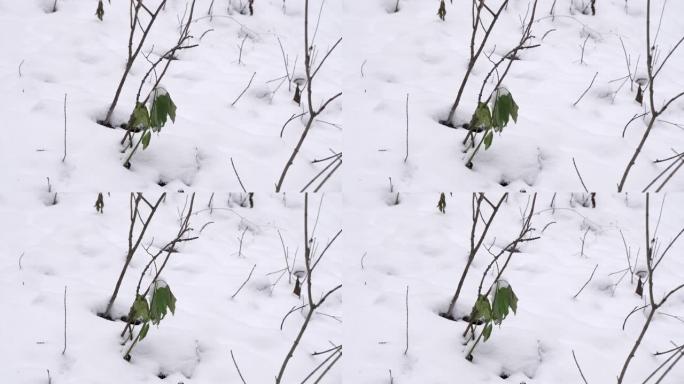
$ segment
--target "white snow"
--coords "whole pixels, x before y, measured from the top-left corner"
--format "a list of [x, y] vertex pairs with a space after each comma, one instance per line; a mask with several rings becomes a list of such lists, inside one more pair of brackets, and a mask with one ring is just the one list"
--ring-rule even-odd
[[[151, 64], [176, 43], [190, 0], [168, 0], [131, 70], [113, 116], [114, 129], [101, 125], [125, 67], [128, 52], [129, 0], [104, 1], [103, 21], [94, 16], [98, 0], [0, 0], [0, 284], [0, 382], [14, 384], [109, 384], [113, 383], [242, 384], [235, 359], [246, 384], [273, 383], [310, 310], [304, 254], [304, 189], [311, 192], [325, 179], [321, 194], [308, 194], [308, 232], [315, 234], [314, 255], [326, 254], [312, 275], [311, 299], [318, 300], [337, 287], [312, 317], [280, 384], [312, 384], [343, 345], [344, 355], [319, 383], [386, 384], [582, 384], [572, 352], [589, 384], [614, 383], [649, 314], [647, 285], [641, 298], [635, 290], [646, 274], [643, 188], [674, 161], [657, 161], [684, 152], [684, 97], [677, 99], [658, 119], [625, 185], [626, 194], [612, 194], [649, 121], [631, 118], [649, 110], [635, 100], [637, 87], [646, 83], [646, 1], [598, 0], [596, 16], [579, 12], [591, 0], [539, 0], [530, 43], [539, 47], [520, 51], [498, 93], [510, 93], [519, 107], [517, 122], [511, 121], [466, 168], [465, 129], [442, 126], [468, 65], [471, 27], [470, 0], [445, 0], [446, 21], [436, 16], [440, 0], [309, 0], [309, 40], [315, 72], [311, 105], [316, 109], [341, 92], [314, 121], [278, 195], [274, 188], [309, 119], [304, 34], [305, 0], [254, 0], [254, 15], [248, 15], [249, 0], [197, 0], [187, 43], [199, 46], [178, 51], [157, 91], [169, 94], [177, 106], [176, 119], [151, 136], [150, 146], [133, 155], [130, 170], [122, 166], [129, 153], [121, 144], [140, 82]], [[517, 235], [533, 192], [539, 192], [531, 233], [540, 239], [520, 242], [498, 286], [511, 286], [519, 300], [517, 307], [466, 360], [470, 346], [462, 336], [483, 275], [492, 258]], [[177, 243], [157, 285], [168, 284], [177, 300], [175, 309], [133, 349], [129, 363], [121, 335], [141, 274], [153, 255], [176, 235], [189, 199], [196, 192], [188, 240]], [[652, 28], [658, 64], [679, 44], [654, 82], [657, 107], [684, 90], [684, 0], [652, 0]], [[684, 288], [659, 308], [622, 384], [639, 384], [673, 353], [662, 353], [684, 343]], [[471, 121], [479, 90], [492, 64], [518, 43], [531, 0], [510, 0], [472, 73], [453, 122], [457, 126]], [[443, 317], [466, 264], [471, 240], [471, 193], [483, 191], [491, 198], [510, 192], [470, 269], [451, 321]], [[142, 191], [150, 201], [167, 194], [130, 265], [113, 308], [114, 321], [98, 316], [106, 307], [127, 256], [130, 191]], [[651, 233], [657, 232], [656, 254], [683, 231], [684, 170], [666, 185], [667, 195], [651, 194]], [[684, 235], [672, 247], [655, 272], [655, 299], [684, 282]], [[660, 384], [684, 384], [682, 362]], [[484, 293], [502, 265], [499, 261], [485, 277]], [[97, 213], [94, 205], [99, 192], [104, 196], [104, 214]], [[446, 191], [446, 214], [436, 208], [441, 191]], [[160, 264], [157, 260], [142, 280], [147, 285]], [[494, 83], [487, 83], [481, 100], [489, 102]], [[161, 68], [143, 86], [143, 99], [159, 74]], [[344, 164], [326, 180], [332, 168], [345, 152]], [[324, 252], [324, 247], [341, 229], [345, 232]], [[297, 87], [302, 91], [300, 106], [293, 100]], [[590, 195], [580, 190], [597, 191], [594, 209]], [[144, 0], [149, 8], [162, 0]], [[503, 0], [485, 0], [492, 7]]]
[[[470, 49], [471, 13], [469, 1], [446, 1], [446, 22], [437, 17], [438, 1], [399, 0], [399, 12], [394, 12], [396, 0], [373, 0], [369, 1], [347, 1], [344, 26], [346, 78], [344, 120], [349, 129], [344, 138], [355, 150], [349, 151], [345, 187], [375, 191], [386, 188], [390, 176], [399, 191], [458, 190], [463, 191], [500, 189], [500, 182], [510, 191], [528, 190], [565, 191], [583, 190], [572, 164], [574, 158], [589, 190], [615, 192], [623, 172], [646, 127], [642, 120], [633, 121], [622, 139], [623, 128], [632, 117], [646, 110], [635, 101], [636, 87], [617, 79], [628, 76], [620, 36], [624, 42], [633, 72], [638, 60], [637, 78], [645, 74], [645, 1], [599, 1], [596, 16], [580, 14], [570, 6], [571, 1], [540, 0], [532, 30], [535, 37], [529, 44], [541, 44], [536, 48], [521, 51], [503, 85], [509, 89], [520, 108], [517, 124], [512, 123], [494, 138], [492, 147], [477, 154], [472, 171], [465, 167], [467, 157], [462, 142], [467, 130], [447, 128], [437, 122], [447, 117], [467, 67]], [[659, 119], [626, 184], [625, 191], [640, 191], [670, 163], [652, 163], [684, 149], [684, 98], [679, 98]], [[495, 60], [517, 44], [521, 34], [521, 21], [529, 11], [527, 0], [512, 0], [498, 22], [472, 74], [455, 117], [456, 124], [468, 122], [475, 108], [480, 86], [491, 66], [485, 54]], [[655, 82], [657, 106], [684, 90], [684, 56], [681, 45], [670, 58]], [[684, 25], [678, 16], [684, 14], [684, 2], [668, 1], [657, 41], [662, 59], [684, 34]], [[655, 36], [663, 2], [654, 0], [652, 6], [652, 29]], [[684, 178], [674, 177], [664, 190], [677, 191], [684, 189]], [[405, 164], [407, 93], [409, 97], [409, 157]], [[573, 105], [598, 71], [594, 85], [577, 106]], [[556, 17], [550, 17], [549, 12], [554, 2]], [[484, 101], [492, 87], [490, 83], [485, 89]], [[489, 1], [490, 7], [495, 8], [499, 1]]]
[[[549, 207], [554, 194], [539, 194], [532, 223], [539, 240], [522, 244], [519, 252], [513, 255], [505, 276], [519, 298], [517, 314], [510, 313], [500, 327], [495, 326], [489, 340], [475, 348], [473, 363], [465, 359], [467, 347], [462, 336], [468, 322], [451, 321], [439, 316], [448, 306], [464, 267], [470, 245], [470, 194], [447, 194], [446, 215], [436, 209], [439, 193], [407, 193], [399, 205], [387, 205], [378, 197], [346, 199], [345, 214], [348, 261], [345, 265], [345, 383], [390, 383], [390, 369], [395, 383], [543, 383], [574, 384], [582, 382], [572, 357], [573, 349], [589, 383], [614, 383], [648, 313], [640, 310], [631, 317], [622, 331], [623, 318], [633, 309], [646, 303], [635, 292], [637, 281], [621, 271], [628, 267], [620, 229], [632, 251], [631, 262], [633, 267], [638, 250], [640, 261], [644, 258], [644, 196], [598, 195], [596, 209], [583, 207], [571, 202], [568, 193], [555, 195], [555, 211]], [[670, 355], [652, 356], [654, 352], [668, 350], [684, 341], [684, 292], [679, 291], [659, 311], [627, 372], [625, 383], [640, 383]], [[520, 229], [521, 214], [531, 196], [513, 193], [504, 205], [483, 245], [494, 248], [512, 239]], [[682, 282], [684, 242], [675, 244], [655, 272], [655, 300]], [[680, 208], [684, 202], [683, 195], [667, 195], [658, 230], [661, 251], [682, 228]], [[468, 314], [476, 299], [477, 285], [491, 257], [483, 248], [477, 255], [465, 282], [456, 310], [461, 317]], [[677, 365], [663, 383], [684, 383], [684, 369]], [[651, 232], [658, 221], [661, 197], [651, 198]], [[409, 348], [406, 356], [406, 286], [409, 290]], [[588, 279], [597, 264], [595, 275], [577, 298], [572, 299]], [[587, 229], [584, 251], [581, 256], [581, 241]], [[505, 381], [498, 377], [502, 372], [510, 376]], [[491, 273], [484, 284], [492, 283]]]
[[[160, 182], [169, 190], [235, 191], [241, 190], [230, 163], [232, 157], [247, 190], [271, 192], [300, 135], [306, 120], [297, 119], [289, 123], [281, 139], [281, 128], [291, 115], [301, 113], [306, 101], [300, 107], [293, 101], [294, 87], [279, 79], [286, 74], [278, 37], [289, 60], [289, 71], [303, 69], [303, 2], [288, 1], [285, 13], [281, 1], [257, 1], [254, 16], [227, 13], [227, 1], [215, 1], [212, 19], [207, 14], [211, 0], [198, 0], [190, 30], [193, 37], [189, 42], [199, 47], [179, 51], [162, 82], [178, 107], [176, 123], [168, 122], [158, 135], [153, 135], [150, 146], [133, 157], [131, 170], [123, 168], [124, 154], [120, 152], [124, 130], [106, 128], [95, 122], [103, 118], [111, 102], [124, 69], [128, 46], [128, 1], [104, 2], [105, 15], [102, 22], [94, 16], [97, 1], [58, 0], [58, 12], [46, 13], [43, 6], [53, 1], [24, 1], [2, 0], [0, 4], [0, 24], [7, 33], [0, 35], [0, 109], [3, 119], [3, 138], [0, 143], [0, 179], [23, 190], [35, 191], [45, 187], [45, 178], [49, 176], [56, 191], [124, 191], [150, 189]], [[341, 100], [335, 100], [325, 111], [314, 125], [284, 183], [283, 191], [298, 191], [325, 166], [325, 162], [311, 164], [312, 159], [330, 157], [330, 150], [342, 151]], [[132, 70], [114, 114], [114, 124], [125, 123], [133, 109], [138, 86], [149, 65], [142, 55], [150, 53], [152, 61], [178, 40], [178, 22], [186, 10], [186, 1], [171, 0], [158, 18]], [[316, 76], [313, 101], [316, 106], [342, 89], [341, 72], [341, 51], [333, 51]], [[329, 0], [323, 7], [314, 43], [320, 51], [318, 60], [342, 35], [339, 2]], [[64, 94], [67, 98], [67, 158], [62, 164], [64, 133]], [[341, 190], [340, 174], [330, 178], [321, 190]], [[318, 0], [310, 3], [313, 32], [321, 4]], [[253, 83], [235, 105], [230, 105], [245, 88], [254, 73]]]
[[[214, 194], [212, 212], [207, 207], [211, 194], [197, 195], [191, 225], [199, 239], [179, 244], [162, 275], [177, 298], [175, 315], [168, 314], [133, 350], [130, 364], [122, 358], [125, 351], [119, 336], [125, 324], [121, 321], [108, 321], [96, 315], [105, 307], [124, 263], [128, 236], [128, 194], [104, 195], [104, 214], [95, 213], [93, 194], [59, 194], [59, 204], [46, 206], [32, 195], [8, 195], [0, 190], [0, 214], [3, 218], [0, 228], [0, 313], [3, 319], [0, 333], [1, 379], [7, 383], [47, 383], [47, 369], [54, 383], [241, 383], [230, 356], [231, 349], [248, 383], [268, 383], [273, 381], [307, 313], [295, 310], [280, 329], [282, 319], [290, 309], [307, 301], [305, 288], [300, 299], [293, 294], [294, 281], [281, 271], [286, 266], [278, 231], [282, 234], [291, 265], [296, 250], [298, 260], [303, 257], [303, 199], [299, 196], [255, 195], [255, 208], [244, 208], [228, 202], [228, 194]], [[286, 372], [284, 383], [299, 382], [329, 355], [310, 356], [314, 352], [330, 349], [331, 343], [342, 344], [342, 293], [338, 291], [329, 297], [313, 318]], [[178, 213], [186, 203], [187, 194], [169, 194], [155, 217], [141, 246], [167, 242], [178, 232]], [[315, 299], [342, 281], [341, 268], [344, 253], [340, 243], [333, 243], [312, 275]], [[116, 317], [126, 315], [133, 300], [138, 277], [150, 257], [140, 248], [127, 273], [114, 307]], [[340, 196], [325, 194], [315, 234], [319, 242], [326, 243], [341, 227]], [[65, 285], [67, 289], [67, 350], [62, 356], [64, 324], [63, 294]], [[336, 365], [324, 379], [325, 383], [341, 383], [342, 370]], [[312, 196], [310, 200], [310, 232], [315, 219], [320, 197]], [[253, 275], [235, 298], [231, 298], [255, 266]], [[241, 257], [237, 252], [245, 228]], [[157, 376], [160, 372], [167, 376], [162, 382]]]

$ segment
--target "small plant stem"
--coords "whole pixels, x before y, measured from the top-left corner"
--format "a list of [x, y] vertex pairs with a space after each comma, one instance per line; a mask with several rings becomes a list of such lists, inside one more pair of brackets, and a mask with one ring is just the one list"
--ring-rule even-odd
[[234, 106], [237, 102], [244, 94], [250, 86], [256, 74], [256, 72], [254, 72], [249, 81], [247, 85], [234, 101], [231, 104], [231, 106]]
[[598, 74], [598, 72], [596, 72], [591, 81], [589, 85], [576, 101], [573, 103], [573, 107], [577, 105], [591, 88], [593, 85], [596, 78]]
[[140, 201], [143, 199], [142, 194], [135, 195], [131, 192], [130, 201], [130, 221], [128, 241], [128, 253], [123, 267], [118, 279], [113, 293], [109, 301], [103, 316], [107, 318], [111, 318], [111, 310], [118, 293], [125, 274], [134, 254], [142, 240], [145, 233], [158, 207], [166, 196], [166, 192], [162, 194], [154, 206], [151, 206], [151, 211], [146, 221], [144, 221], [142, 229], [135, 243], [133, 241], [133, 232], [136, 220], [139, 214], [138, 209]]
[[64, 355], [66, 351], [67, 347], [67, 286], [65, 286], [64, 293], [64, 343], [64, 347], [62, 353], [62, 355]]
[[598, 264], [596, 264], [588, 280], [587, 281], [581, 288], [573, 297], [573, 299], [576, 299], [578, 296], [589, 283], [591, 281], [598, 266]]
[[342, 159], [340, 158], [336, 163], [335, 167], [330, 171], [314, 190], [316, 194], [330, 178], [335, 172], [342, 164]]
[[[406, 111], [406, 154], [404, 159], [404, 163], [406, 163], [409, 155], [409, 93], [407, 93], [406, 98], [406, 103], [405, 107]], [[397, 12], [398, 10], [398, 4], [399, 2], [397, 0]]]
[[143, 136], [144, 138], [145, 131], [142, 131], [140, 137], [135, 145], [132, 149], [129, 155], [125, 161], [124, 164], [125, 167], [128, 164], [130, 164], [130, 160], [135, 152], [136, 152], [138, 148], [142, 141]]
[[238, 289], [231, 297], [231, 299], [234, 299], [241, 290], [244, 287], [251, 277], [253, 272], [256, 267], [256, 264], [254, 264], [247, 278]]
[[113, 100], [107, 112], [104, 122], [105, 125], [111, 125], [111, 118], [117, 104], [125, 82], [136, 58], [142, 48], [147, 37], [158, 15], [166, 3], [166, 0], [162, 0], [155, 12], [151, 14], [151, 18], [148, 25], [144, 29], [140, 40], [135, 50], [133, 50], [133, 39], [136, 28], [136, 23], [138, 20], [138, 13], [143, 4], [141, 0], [138, 0], [138, 4], [133, 4], [133, 0], [131, 0], [131, 21], [128, 48], [128, 56], [124, 72], [117, 87]]
[[62, 160], [63, 164], [64, 163], [67, 155], [67, 95], [65, 92], [64, 99], [64, 107], [63, 105], [64, 113], [64, 154]]
[[579, 364], [575, 355], [575, 351], [573, 349], [572, 352], [573, 358], [580, 374], [582, 379], [583, 380], [585, 384], [589, 384], [588, 383], [585, 377]]
[[233, 160], [232, 156], [230, 159], [232, 167], [239, 183], [243, 191], [243, 192], [247, 193], [247, 192], [238, 173], [234, 163]]
[[470, 267], [497, 213], [501, 205], [508, 195], [504, 193], [496, 205], [492, 205], [493, 211], [485, 225], [485, 226], [476, 243], [475, 237], [477, 225], [481, 211], [481, 204], [484, 199], [485, 201], [485, 196], [482, 192], [479, 196], [473, 194], [472, 220], [473, 220], [470, 239], [470, 251], [466, 265], [460, 279], [455, 293], [450, 302], [446, 315], [450, 318], [452, 318], [454, 308], [459, 296], [467, 274]]
[[473, 351], [478, 344], [481, 339], [483, 335], [483, 332], [480, 332], [477, 338], [471, 347], [466, 356], [466, 357], [471, 356]]
[[232, 348], [230, 352], [232, 360], [236, 369], [243, 384], [247, 384], [242, 374], [234, 356], [233, 352]]
[[[130, 353], [139, 340], [140, 336], [140, 332], [139, 331], [137, 335], [129, 347], [127, 351], [124, 356], [125, 359], [128, 355], [130, 358]], [[131, 328], [131, 332], [132, 334], [132, 330]]]
[[485, 136], [486, 138], [487, 132], [488, 131], [485, 131], [482, 137], [469, 158], [466, 163], [466, 165], [468, 168], [472, 168], [472, 161], [474, 157], [479, 150], [484, 141]]
[[409, 287], [407, 284], [406, 289], [405, 303], [406, 305], [406, 346], [404, 351], [404, 355], [408, 355], [407, 354], [409, 347]]

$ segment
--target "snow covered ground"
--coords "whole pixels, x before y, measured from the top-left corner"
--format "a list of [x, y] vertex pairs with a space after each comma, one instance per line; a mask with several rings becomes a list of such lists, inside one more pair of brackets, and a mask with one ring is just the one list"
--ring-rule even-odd
[[[542, 236], [539, 240], [522, 243], [502, 277], [510, 283], [519, 298], [517, 314], [511, 315], [492, 331], [491, 338], [477, 347], [472, 363], [465, 359], [467, 347], [462, 336], [467, 322], [448, 320], [438, 315], [446, 310], [462, 272], [470, 249], [471, 194], [447, 194], [446, 215], [437, 210], [438, 193], [402, 194], [398, 205], [389, 204], [380, 196], [346, 199], [345, 227], [349, 258], [345, 266], [345, 383], [516, 383], [582, 383], [573, 359], [573, 349], [589, 383], [615, 383], [620, 370], [644, 323], [647, 312], [637, 311], [622, 330], [623, 319], [635, 307], [646, 303], [635, 292], [637, 281], [624, 271], [628, 266], [620, 229], [631, 252], [631, 265], [644, 268], [644, 223], [645, 203], [643, 195], [596, 195], [597, 208], [582, 207], [567, 194], [557, 194], [551, 209], [552, 194], [539, 194], [532, 222], [533, 236]], [[670, 355], [652, 356], [655, 352], [668, 350], [684, 341], [684, 292], [680, 291], [661, 308], [627, 372], [625, 383], [640, 383]], [[525, 194], [512, 194], [504, 205], [483, 245], [496, 253], [520, 231], [522, 213], [532, 197]], [[651, 198], [651, 234], [659, 220], [658, 238], [661, 252], [684, 226], [681, 214], [684, 195], [668, 195], [659, 221], [661, 197]], [[656, 300], [665, 292], [684, 282], [682, 277], [684, 242], [673, 246], [654, 274]], [[482, 248], [474, 260], [456, 307], [457, 317], [467, 315], [476, 299], [477, 285], [492, 257]], [[684, 368], [678, 365], [662, 383], [684, 383]], [[406, 355], [406, 292], [408, 286], [408, 351]], [[593, 277], [577, 298], [573, 298], [597, 267]], [[496, 201], [501, 196], [493, 193], [488, 198]], [[490, 272], [485, 283], [490, 284], [492, 277]]]
[[[345, 185], [376, 191], [386, 188], [390, 176], [400, 191], [453, 190], [469, 191], [498, 189], [501, 184], [513, 191], [525, 190], [572, 191], [583, 189], [571, 163], [574, 158], [589, 190], [614, 192], [622, 174], [645, 129], [645, 122], [640, 119], [632, 123], [622, 138], [623, 127], [632, 117], [645, 111], [635, 100], [637, 89], [624, 82], [627, 70], [620, 37], [624, 42], [633, 73], [638, 60], [637, 77], [645, 77], [645, 1], [599, 0], [595, 16], [581, 14], [571, 3], [579, 5], [590, 1], [539, 0], [530, 44], [541, 44], [536, 48], [521, 51], [502, 85], [508, 88], [519, 106], [519, 120], [494, 137], [492, 146], [475, 157], [473, 170], [464, 167], [467, 157], [462, 143], [467, 130], [447, 128], [437, 122], [446, 118], [468, 64], [471, 28], [470, 1], [446, 1], [446, 21], [441, 21], [437, 15], [438, 1], [399, 0], [399, 11], [395, 12], [397, 0], [346, 1], [345, 44], [345, 123], [349, 128], [344, 137], [346, 143], [353, 143], [355, 150], [349, 151]], [[528, 0], [511, 0], [494, 29], [469, 81], [454, 120], [455, 125], [468, 122], [475, 108], [479, 89], [491, 65], [485, 54], [495, 61], [519, 42], [521, 34], [521, 22], [530, 11]], [[683, 151], [684, 99], [679, 98], [659, 119], [623, 190], [640, 191], [669, 164], [652, 162]], [[684, 90], [684, 56], [680, 46], [667, 63], [655, 84], [657, 105]], [[684, 12], [684, 2], [668, 1], [657, 40], [662, 59], [684, 34], [684, 25], [679, 19]], [[652, 29], [655, 34], [663, 2], [653, 1]], [[684, 187], [684, 179], [675, 177], [664, 190], [681, 191]], [[409, 155], [406, 164], [406, 101], [408, 93]], [[598, 71], [594, 84], [577, 106], [573, 105]], [[496, 8], [500, 2], [490, 0], [490, 8]], [[548, 15], [555, 3], [555, 18]], [[487, 84], [485, 99], [492, 86]], [[479, 30], [478, 41], [484, 33]]]
[[[289, 61], [289, 72], [297, 77], [303, 73], [303, 2], [288, 1], [284, 12], [282, 1], [258, 1], [253, 16], [239, 14], [239, 1], [234, 1], [229, 14], [228, 1], [196, 1], [189, 44], [200, 44], [195, 48], [179, 51], [161, 84], [167, 89], [178, 107], [176, 124], [167, 124], [158, 135], [153, 135], [150, 146], [134, 156], [130, 170], [122, 167], [124, 159], [120, 143], [125, 130], [104, 128], [95, 121], [104, 118], [125, 67], [128, 45], [128, 1], [105, 2], [103, 22], [95, 17], [96, 1], [57, 0], [57, 12], [50, 13], [53, 0], [0, 1], [0, 23], [7, 32], [0, 37], [0, 110], [3, 116], [3, 138], [0, 142], [0, 179], [26, 190], [42, 189], [48, 176], [58, 191], [124, 191], [148, 189], [158, 183], [167, 185], [167, 190], [235, 191], [241, 190], [230, 163], [232, 157], [247, 190], [271, 192], [305, 124], [300, 118], [290, 122], [281, 138], [280, 133], [284, 123], [303, 109], [293, 101], [295, 88], [283, 80], [285, 65], [278, 38]], [[330, 104], [314, 125], [284, 184], [283, 191], [298, 191], [327, 164], [310, 162], [342, 151], [341, 99]], [[133, 110], [136, 91], [149, 65], [143, 56], [151, 52], [150, 60], [154, 60], [177, 41], [179, 20], [187, 13], [186, 1], [170, 0], [156, 21], [126, 84], [114, 115], [113, 124], [125, 123]], [[321, 69], [314, 84], [314, 106], [341, 90], [341, 52], [333, 52]], [[339, 2], [328, 1], [322, 11], [314, 43], [321, 52], [327, 51], [342, 34]], [[64, 139], [64, 94], [67, 98], [67, 159], [62, 163]], [[322, 190], [340, 190], [340, 177], [331, 177]], [[321, 1], [311, 1], [311, 19], [317, 20]], [[235, 105], [231, 105], [255, 74], [251, 86]], [[207, 15], [210, 3], [214, 3], [212, 19]]]
[[[316, 117], [279, 193], [273, 191], [307, 123], [308, 97], [295, 91], [305, 77], [305, 0], [255, 0], [251, 16], [248, 0], [196, 0], [186, 49], [177, 51], [161, 84], [177, 105], [176, 119], [151, 136], [149, 147], [134, 154], [129, 169], [123, 166], [130, 151], [120, 145], [139, 87], [150, 65], [176, 43], [191, 0], [166, 0], [122, 91], [110, 128], [101, 124], [126, 66], [129, 26], [129, 0], [103, 1], [103, 19], [96, 17], [97, 0], [0, 0], [0, 113], [3, 118], [0, 157], [0, 382], [13, 384], [150, 383], [191, 384], [273, 384], [293, 344], [297, 346], [279, 384], [343, 383], [368, 384], [583, 383], [577, 363], [588, 384], [614, 383], [648, 316], [648, 288], [640, 298], [636, 271], [645, 269], [645, 196], [639, 192], [661, 172], [684, 161], [684, 97], [675, 100], [657, 120], [621, 194], [612, 194], [649, 121], [640, 115], [649, 108], [636, 102], [637, 80], [646, 77], [645, 1], [598, 0], [594, 16], [587, 9], [590, 0], [538, 0], [529, 48], [519, 52], [504, 83], [519, 106], [519, 115], [468, 168], [462, 125], [471, 120], [480, 87], [492, 64], [519, 41], [525, 18], [530, 16], [529, 0], [510, 0], [473, 71], [451, 125], [443, 125], [467, 67], [471, 26], [469, 0], [445, 1], [445, 21], [436, 15], [440, 0], [309, 0], [309, 39], [313, 73], [311, 106], [327, 108]], [[529, 235], [540, 238], [519, 243], [502, 277], [518, 295], [518, 306], [466, 360], [472, 344], [462, 336], [483, 275], [488, 286], [500, 264], [485, 274], [491, 259], [517, 235], [534, 192], [539, 192]], [[193, 194], [192, 230], [176, 245], [161, 276], [177, 298], [175, 313], [152, 327], [127, 360], [121, 334], [141, 276], [148, 285], [160, 264], [147, 264], [177, 233]], [[662, 363], [683, 357], [684, 329], [684, 289], [673, 294], [657, 312], [621, 384], [640, 383]], [[652, 27], [659, 64], [677, 46], [655, 81], [655, 102], [658, 107], [684, 89], [684, 1], [652, 0]], [[650, 233], [657, 233], [656, 254], [683, 232], [684, 180], [679, 172], [664, 188], [668, 195], [651, 194]], [[492, 201], [510, 191], [474, 260], [450, 319], [443, 317], [466, 264], [471, 245], [471, 195], [483, 190]], [[99, 316], [106, 308], [129, 249], [130, 192], [139, 190], [153, 203], [166, 194], [128, 268], [109, 320]], [[655, 274], [655, 300], [684, 282], [684, 235], [670, 248]], [[305, 270], [304, 190], [314, 191], [320, 183], [322, 194], [308, 194], [308, 230], [314, 255], [326, 254], [313, 273], [311, 292], [296, 280]], [[684, 363], [675, 366], [661, 384], [684, 384]], [[307, 324], [309, 299], [324, 300]], [[446, 190], [446, 212], [437, 209], [440, 192]], [[98, 192], [103, 194], [104, 213], [96, 212]], [[162, 0], [144, 0], [151, 11]], [[150, 209], [143, 208], [134, 235]], [[486, 0], [492, 8], [503, 0]]]
[[[130, 364], [122, 358], [125, 351], [119, 337], [125, 322], [109, 321], [97, 316], [105, 307], [121, 270], [127, 250], [129, 194], [104, 195], [104, 214], [95, 213], [93, 194], [59, 194], [57, 205], [47, 205], [30, 195], [8, 195], [0, 190], [1, 240], [0, 249], [0, 306], [2, 310], [0, 379], [7, 383], [48, 383], [48, 369], [53, 383], [241, 383], [230, 356], [231, 349], [247, 383], [271, 383], [276, 375], [306, 315], [306, 309], [295, 311], [287, 317], [281, 331], [281, 320], [290, 310], [306, 301], [306, 289], [300, 299], [293, 294], [295, 279], [283, 273], [285, 262], [279, 231], [288, 250], [290, 270], [303, 270], [303, 196], [256, 195], [254, 208], [241, 207], [226, 194], [214, 194], [212, 211], [207, 207], [211, 194], [197, 195], [190, 223], [199, 239], [179, 245], [162, 275], [177, 298], [175, 316], [167, 315], [158, 328], [154, 326], [133, 351]], [[342, 293], [338, 291], [331, 295], [313, 318], [287, 369], [283, 383], [299, 382], [331, 353], [311, 357], [312, 352], [327, 350], [342, 343]], [[178, 230], [179, 213], [187, 203], [188, 194], [169, 194], [154, 218], [142, 244], [153, 252], [172, 238]], [[316, 221], [320, 196], [311, 196], [309, 204], [309, 232], [316, 222], [315, 236], [322, 247], [341, 227], [340, 195], [326, 194]], [[314, 298], [342, 283], [343, 248], [334, 242], [312, 274]], [[114, 318], [126, 315], [133, 300], [137, 280], [150, 257], [140, 248], [127, 273], [114, 307]], [[65, 285], [67, 289], [67, 350], [62, 356], [64, 324], [63, 298]], [[323, 382], [341, 383], [342, 370], [337, 366], [329, 372]], [[231, 298], [254, 268], [251, 278], [235, 297]], [[157, 201], [158, 194], [148, 194], [146, 198]]]

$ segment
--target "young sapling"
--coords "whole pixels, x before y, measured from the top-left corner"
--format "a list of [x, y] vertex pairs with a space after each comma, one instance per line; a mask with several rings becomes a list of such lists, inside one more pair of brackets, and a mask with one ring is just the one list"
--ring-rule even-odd
[[517, 310], [518, 299], [510, 285], [504, 279], [498, 279], [492, 286], [488, 295], [484, 295], [480, 294], [472, 310], [471, 324], [475, 324], [479, 323], [483, 325], [482, 330], [466, 355], [466, 359], [470, 361], [473, 359], [472, 353], [482, 338], [485, 343], [490, 337], [493, 329], [493, 325], [500, 325], [509, 314], [509, 308], [515, 314]]
[[[471, 118], [470, 127], [471, 132], [483, 132], [482, 137], [466, 162], [466, 167], [473, 168], [472, 160], [483, 144], [486, 151], [492, 144], [494, 133], [501, 133], [508, 124], [511, 118], [516, 122], [518, 117], [518, 106], [510, 93], [507, 89], [500, 86], [492, 95], [487, 103], [479, 102], [477, 107]], [[475, 141], [475, 134], [473, 133], [473, 144]]]
[[130, 169], [130, 160], [141, 144], [143, 150], [149, 146], [151, 138], [152, 132], [160, 132], [162, 127], [166, 124], [169, 117], [175, 123], [176, 111], [177, 107], [166, 90], [160, 86], [154, 89], [152, 99], [146, 103], [138, 102], [129, 120], [129, 128], [140, 131], [140, 136], [126, 159], [123, 166]]
[[133, 321], [142, 324], [142, 326], [124, 356], [125, 360], [130, 361], [131, 358], [130, 353], [135, 346], [146, 337], [150, 327], [150, 323], [158, 326], [165, 317], [169, 311], [175, 315], [175, 309], [176, 299], [171, 290], [164, 280], [158, 279], [153, 282], [151, 289], [147, 297], [137, 294], [134, 302], [131, 308], [129, 322]]

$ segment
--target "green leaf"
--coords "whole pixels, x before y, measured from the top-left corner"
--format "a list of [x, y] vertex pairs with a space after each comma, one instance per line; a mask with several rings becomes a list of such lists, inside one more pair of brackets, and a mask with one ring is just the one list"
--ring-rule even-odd
[[510, 116], [515, 122], [517, 122], [518, 112], [518, 107], [510, 93], [501, 91], [497, 91], [497, 96], [495, 100], [492, 112], [492, 125], [500, 131], [508, 124]]
[[488, 130], [484, 137], [484, 141], [485, 149], [486, 150], [491, 146], [493, 138], [493, 132], [490, 130]]
[[501, 287], [496, 290], [495, 295], [492, 306], [492, 316], [496, 323], [500, 324], [502, 320], [508, 316], [509, 312], [509, 308], [511, 308], [515, 314], [517, 310], [517, 298], [515, 294], [510, 286], [504, 286], [506, 287]]
[[510, 94], [509, 95], [510, 99], [512, 104], [510, 114], [514, 121], [515, 122], [517, 123], [518, 113], [519, 106], [518, 108], [518, 106], [515, 102]]
[[145, 322], [142, 327], [139, 333], [139, 341], [142, 341], [146, 336], [148, 332], [149, 328], [149, 323], [147, 322]]
[[510, 104], [508, 98], [504, 95], [496, 98], [492, 111], [492, 115], [493, 126], [497, 128], [502, 128], [506, 126], [508, 122], [509, 118]]
[[144, 321], [149, 320], [149, 309], [148, 304], [144, 297], [138, 294], [133, 305], [133, 319], [138, 319]]
[[145, 105], [141, 103], [137, 103], [131, 116], [130, 120], [132, 125], [137, 127], [150, 128], [150, 119], [149, 114]]
[[153, 293], [150, 303], [150, 317], [154, 324], [158, 324], [167, 314], [167, 308], [170, 309], [172, 314], [175, 314], [175, 305], [176, 299], [168, 286], [164, 285], [165, 286], [157, 286]]
[[175, 122], [176, 112], [176, 106], [168, 93], [156, 94], [161, 91], [155, 91], [155, 95], [151, 108], [151, 126], [158, 130], [166, 124], [167, 120], [167, 116], [171, 118], [172, 122]]
[[488, 322], [484, 327], [483, 331], [484, 341], [487, 341], [489, 338], [491, 334], [493, 327], [492, 323]]
[[509, 287], [511, 296], [509, 305], [514, 313], [515, 314], [517, 314], [517, 307], [518, 299], [511, 287]]
[[508, 313], [508, 296], [507, 292], [505, 288], [501, 288], [496, 291], [493, 301], [492, 306], [492, 316], [495, 322], [498, 324], [505, 318]]
[[147, 130], [143, 133], [142, 140], [143, 150], [147, 148], [149, 145], [151, 137], [151, 132], [148, 130]]
[[485, 320], [491, 320], [491, 310], [489, 301], [486, 296], [480, 295], [477, 300], [475, 304], [475, 311], [477, 316]]
[[488, 107], [486, 103], [479, 103], [471, 119], [471, 125], [474, 127], [480, 127], [487, 128], [491, 127], [492, 123], [492, 118]]

